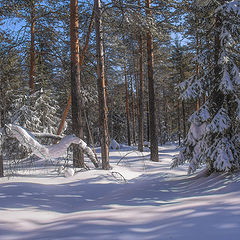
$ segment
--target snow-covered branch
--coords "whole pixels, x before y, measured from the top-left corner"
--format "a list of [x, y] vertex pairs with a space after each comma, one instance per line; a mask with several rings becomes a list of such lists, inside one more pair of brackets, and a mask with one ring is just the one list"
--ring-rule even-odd
[[33, 135], [38, 138], [52, 138], [58, 140], [60, 140], [64, 137], [55, 134], [49, 133], [40, 133], [32, 132], [32, 136]]
[[[6, 124], [6, 133], [12, 137], [16, 138], [21, 144], [31, 149], [33, 154], [39, 157], [40, 158], [57, 158], [61, 157], [65, 155], [69, 146], [72, 144], [78, 144], [81, 149], [83, 153], [87, 155], [94, 165], [96, 167], [100, 166], [99, 165], [95, 156], [91, 149], [90, 149], [84, 141], [74, 135], [70, 135], [63, 137], [59, 143], [51, 145], [43, 145], [35, 138], [33, 134], [29, 132], [25, 129], [20, 126], [12, 124], [8, 124], [7, 126]], [[42, 133], [44, 134], [39, 134], [39, 136], [43, 137], [44, 135], [48, 137], [53, 136], [51, 137], [56, 137], [56, 135], [52, 134], [48, 134]]]

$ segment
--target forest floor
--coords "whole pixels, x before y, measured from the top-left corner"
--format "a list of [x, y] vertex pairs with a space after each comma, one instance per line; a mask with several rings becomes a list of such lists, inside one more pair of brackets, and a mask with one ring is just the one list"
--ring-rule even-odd
[[213, 174], [207, 177], [200, 172], [188, 177], [186, 166], [171, 170], [170, 165], [171, 159], [178, 151], [175, 145], [167, 145], [159, 148], [159, 162], [149, 162], [149, 150], [142, 153], [136, 152], [134, 148], [123, 146], [118, 150], [111, 150], [110, 155], [112, 170], [107, 171], [91, 167], [90, 171], [78, 171], [72, 176], [66, 177], [62, 174], [58, 174], [55, 162], [38, 162], [18, 170], [14, 176], [10, 176], [0, 179], [0, 239], [5, 240], [65, 239], [70, 240], [166, 240], [203, 240], [240, 240], [240, 174]]

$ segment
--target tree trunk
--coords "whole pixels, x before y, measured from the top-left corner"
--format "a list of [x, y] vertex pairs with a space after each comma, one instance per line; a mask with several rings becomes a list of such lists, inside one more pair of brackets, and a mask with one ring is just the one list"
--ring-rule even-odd
[[138, 123], [138, 150], [141, 152], [143, 152], [144, 132], [143, 127], [144, 129], [144, 113], [143, 102], [144, 90], [144, 86], [143, 67], [143, 45], [142, 36], [140, 35], [138, 40], [139, 48], [139, 89], [138, 96], [139, 94], [138, 101], [139, 108]]
[[[158, 145], [157, 126], [156, 116], [155, 97], [155, 93], [154, 88], [155, 88], [154, 84], [153, 69], [154, 64], [153, 47], [153, 39], [150, 31], [148, 31], [147, 34], [147, 49], [148, 77], [148, 83], [149, 103], [149, 107], [150, 135], [150, 143], [151, 157], [150, 157], [152, 161], [158, 161]], [[151, 0], [146, 0], [146, 13], [148, 17], [151, 17], [152, 15], [150, 8], [151, 6]]]
[[[72, 106], [72, 125], [73, 133], [80, 138], [83, 139], [82, 112], [81, 86], [80, 79], [80, 75], [79, 44], [78, 27], [79, 29], [78, 14], [78, 0], [70, 0], [70, 20], [71, 42], [71, 84]], [[84, 158], [82, 150], [76, 145], [73, 149], [73, 167], [79, 167], [84, 168]]]
[[94, 143], [92, 135], [89, 124], [88, 117], [86, 111], [84, 111], [84, 114], [87, 128], [89, 137], [89, 141], [92, 146], [92, 149], [95, 156], [97, 162], [99, 162], [98, 159], [94, 145]]
[[136, 136], [135, 121], [135, 100], [133, 88], [133, 80], [131, 77], [131, 90], [132, 106], [132, 121], [133, 127], [132, 125], [133, 137], [133, 142], [135, 146], [136, 144]]
[[98, 78], [97, 82], [98, 88], [99, 112], [99, 128], [100, 136], [101, 148], [102, 164], [102, 168], [108, 170], [106, 169], [110, 169], [109, 158], [109, 150], [108, 127], [108, 112], [106, 94], [106, 87], [105, 78], [104, 67], [103, 44], [103, 37], [102, 22], [101, 17], [102, 19], [102, 13], [100, 0], [94, 0], [95, 6], [95, 19], [96, 37], [97, 59], [97, 70]]
[[63, 113], [62, 117], [57, 133], [57, 135], [61, 135], [61, 133], [63, 129], [63, 127], [67, 117], [71, 104], [71, 102], [72, 98], [71, 93], [68, 98], [67, 104]]
[[178, 133], [179, 147], [181, 144], [181, 131], [180, 116], [180, 103], [178, 100], [177, 105], [177, 114], [178, 112], [177, 121], [178, 129]]
[[[90, 22], [86, 39], [84, 47], [81, 53], [79, 65], [80, 69], [79, 71], [81, 72], [81, 68], [83, 64], [85, 55], [88, 48], [89, 41], [91, 32], [92, 31], [94, 15], [94, 11], [93, 10]], [[71, 100], [71, 95], [70, 93], [67, 104], [63, 113], [62, 117], [57, 133], [57, 135], [60, 135], [61, 133], [65, 122], [70, 108], [72, 99]]]
[[[144, 86], [143, 67], [143, 44], [142, 35], [140, 34], [138, 38], [138, 44], [139, 50], [138, 48], [139, 60], [139, 82], [138, 101], [138, 150], [141, 152], [143, 152], [144, 134], [144, 109], [143, 104], [144, 90]], [[140, 9], [141, 5], [140, 0], [138, 0], [139, 11], [140, 13]]]
[[35, 75], [35, 4], [34, 0], [31, 3], [31, 34], [30, 57], [30, 63], [29, 80], [29, 87], [32, 95], [34, 93], [35, 89], [34, 79]]
[[[214, 50], [214, 82], [212, 83], [215, 87], [216, 86], [213, 90], [209, 98], [209, 102], [210, 102], [212, 106], [211, 110], [213, 111], [213, 116], [218, 111], [220, 106], [222, 106], [224, 98], [224, 97], [223, 93], [219, 90], [218, 85], [219, 87], [219, 80], [221, 72], [221, 68], [219, 64], [220, 53], [221, 47], [221, 37], [220, 39], [222, 22], [221, 16], [218, 15], [220, 14], [217, 14], [215, 24], [215, 29]], [[220, 5], [224, 3], [224, 1], [218, 1]]]
[[130, 119], [129, 104], [129, 92], [128, 85], [127, 74], [127, 70], [126, 63], [124, 63], [124, 67], [125, 83], [125, 89], [126, 99], [125, 97], [126, 101], [126, 108], [127, 124], [127, 132], [128, 146], [131, 146], [131, 140], [130, 125]]
[[[147, 129], [146, 128], [147, 132], [147, 142], [150, 142], [150, 124], [149, 109], [149, 101], [147, 101], [146, 104], [146, 115]], [[148, 90], [147, 93], [148, 95]]]
[[186, 136], [186, 117], [185, 108], [185, 104], [183, 100], [182, 102], [182, 111], [183, 125], [183, 136], [184, 140]]
[[[196, 14], [195, 14], [196, 30], [196, 46], [197, 56], [198, 56], [200, 51], [199, 40], [198, 25], [198, 20]], [[196, 105], [196, 110], [197, 112], [200, 108], [200, 98], [197, 98]], [[196, 75], [198, 76], [200, 73], [200, 66], [198, 62], [196, 65]]]

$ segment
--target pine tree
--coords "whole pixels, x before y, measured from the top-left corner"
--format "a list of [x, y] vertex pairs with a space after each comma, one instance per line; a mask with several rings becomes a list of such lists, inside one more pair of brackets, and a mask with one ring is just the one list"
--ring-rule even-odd
[[102, 13], [101, 5], [100, 0], [96, 0], [94, 1], [95, 5], [95, 19], [96, 37], [97, 59], [97, 70], [98, 78], [97, 83], [98, 87], [99, 109], [99, 127], [101, 147], [102, 164], [102, 168], [107, 170], [110, 169], [109, 158], [109, 150], [108, 127], [108, 114], [106, 94], [106, 85], [104, 65], [103, 46]]
[[[186, 99], [195, 99], [206, 95], [207, 99], [200, 109], [193, 114], [190, 119], [191, 125], [184, 147], [180, 154], [173, 162], [173, 167], [189, 161], [189, 173], [193, 172], [198, 168], [205, 164], [210, 172], [215, 171], [230, 171], [239, 168], [240, 164], [239, 130], [240, 112], [240, 106], [239, 91], [240, 83], [239, 66], [237, 62], [239, 55], [238, 51], [239, 47], [240, 17], [240, 5], [239, 1], [227, 1], [220, 0], [216, 1], [204, 1], [198, 6], [198, 10], [205, 14], [212, 17], [212, 19], [205, 17], [201, 19], [202, 25], [212, 37], [211, 44], [211, 48], [207, 49], [196, 58], [200, 66], [204, 70], [198, 75], [196, 75], [184, 82], [181, 86], [184, 90], [181, 96]], [[211, 58], [212, 66], [208, 65]]]
[[[81, 89], [80, 72], [80, 67], [79, 44], [79, 34], [78, 30], [79, 26], [78, 17], [78, 0], [70, 0], [70, 23], [71, 45], [71, 84], [72, 106], [72, 127], [74, 134], [80, 138], [83, 138], [82, 107]], [[74, 167], [84, 167], [84, 157], [83, 153], [79, 147], [80, 146], [74, 146], [73, 153], [73, 163]]]
[[[149, 111], [150, 117], [149, 115], [150, 123], [150, 138], [151, 160], [154, 161], [158, 161], [158, 142], [157, 131], [156, 110], [155, 93], [155, 89], [153, 71], [154, 66], [153, 51], [153, 38], [150, 31], [147, 31], [147, 52], [148, 58], [147, 56], [148, 68], [148, 83], [149, 103]], [[152, 15], [150, 9], [151, 5], [151, 1], [150, 0], [146, 0], [146, 13], [150, 19]]]

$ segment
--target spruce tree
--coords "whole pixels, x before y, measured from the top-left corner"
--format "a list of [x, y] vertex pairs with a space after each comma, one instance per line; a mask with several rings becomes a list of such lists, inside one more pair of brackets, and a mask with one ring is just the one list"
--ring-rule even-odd
[[206, 102], [190, 117], [191, 126], [186, 139], [184, 143], [184, 147], [177, 158], [175, 158], [172, 165], [173, 167], [187, 162], [189, 163], [189, 173], [193, 172], [198, 168], [205, 164], [210, 172], [217, 171], [230, 171], [235, 169], [239, 169], [240, 160], [239, 133], [240, 110], [239, 85], [240, 85], [239, 64], [237, 64], [239, 57], [239, 53], [237, 49], [239, 49], [240, 27], [240, 5], [239, 1], [227, 1], [220, 0], [216, 1], [203, 1], [197, 6], [199, 11], [204, 14], [201, 20], [202, 28], [208, 31], [208, 35], [212, 37], [210, 42], [211, 47], [207, 49], [196, 57], [196, 60], [202, 69], [200, 74], [194, 76], [181, 84], [183, 90], [182, 99], [196, 99], [206, 95]]

